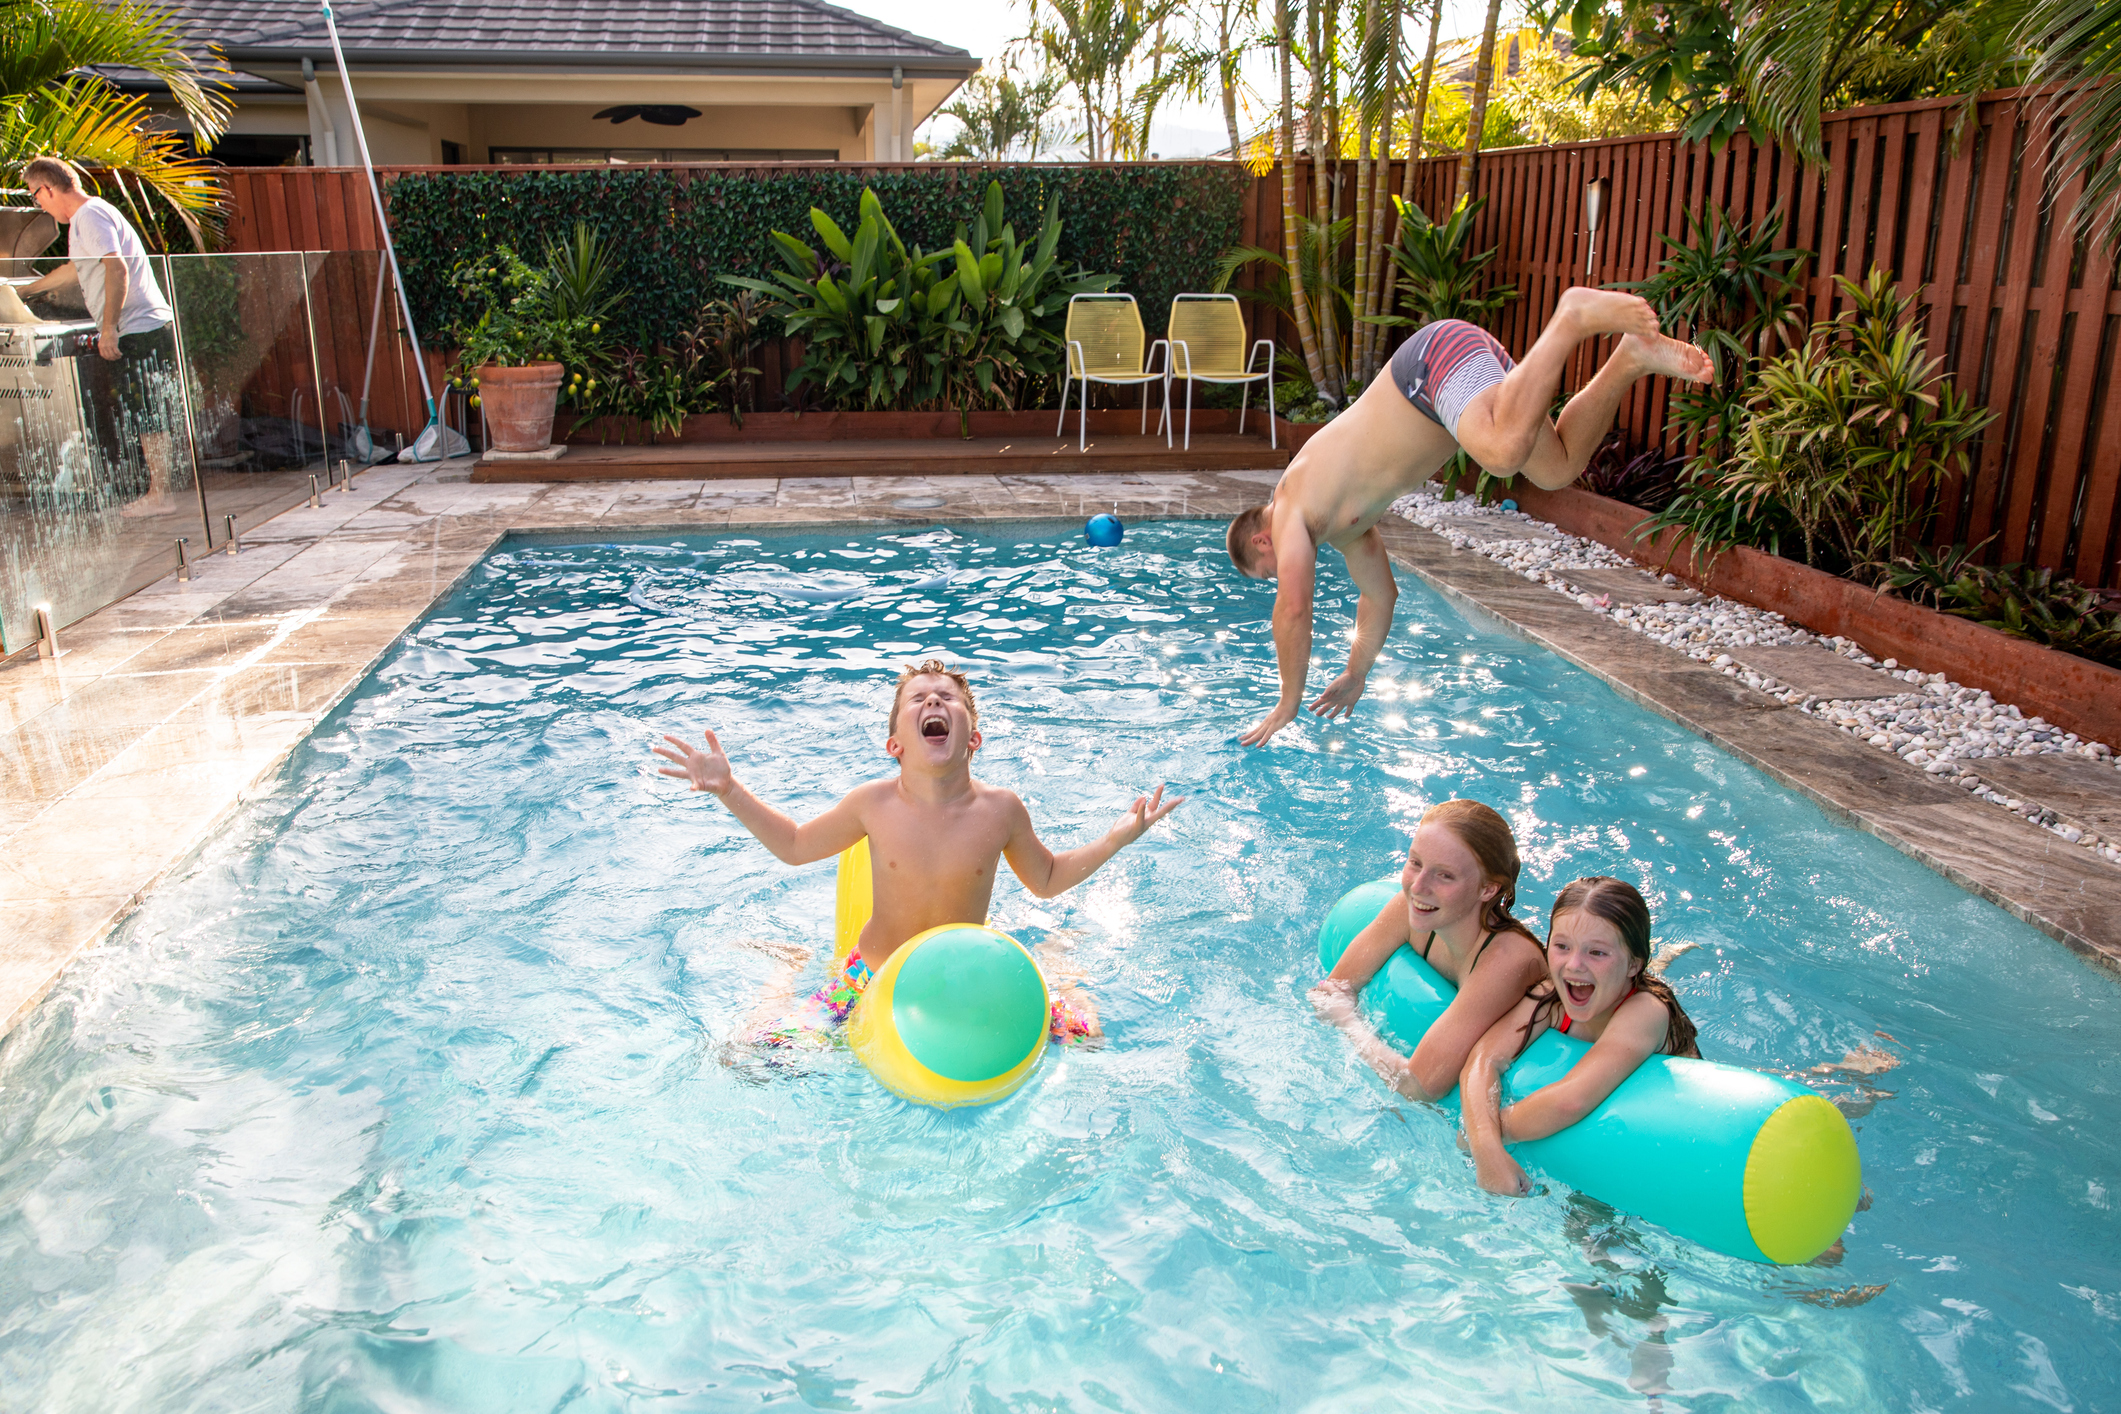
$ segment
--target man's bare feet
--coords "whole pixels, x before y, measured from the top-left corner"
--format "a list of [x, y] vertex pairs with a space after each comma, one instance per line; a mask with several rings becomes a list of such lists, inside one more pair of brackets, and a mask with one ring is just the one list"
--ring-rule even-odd
[[1571, 326], [1578, 339], [1612, 334], [1654, 337], [1659, 333], [1660, 324], [1654, 307], [1640, 297], [1629, 293], [1579, 286], [1563, 291], [1551, 323]]
[[1631, 360], [1642, 374], [1658, 374], [1691, 382], [1707, 382], [1714, 374], [1714, 363], [1706, 352], [1689, 343], [1656, 334], [1645, 337], [1629, 334], [1614, 352], [1613, 358]]

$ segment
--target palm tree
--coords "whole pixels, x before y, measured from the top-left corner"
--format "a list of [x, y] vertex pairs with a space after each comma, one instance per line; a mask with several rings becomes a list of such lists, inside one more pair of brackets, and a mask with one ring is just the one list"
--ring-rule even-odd
[[[1906, 0], [1878, 7], [1869, 0], [1765, 0], [1735, 22], [1737, 88], [1755, 128], [1788, 139], [1808, 160], [1821, 161], [1819, 118], [1823, 110], [1859, 103], [1878, 103], [1949, 94], [1964, 95], [1969, 104], [1976, 93], [2010, 83], [2022, 74], [2026, 55], [2042, 52], [2038, 45], [2022, 49], [2018, 41], [2028, 8], [2026, 0], [1986, 0], [1970, 6], [1955, 0]], [[2088, 13], [2095, 7], [2079, 0], [2072, 6], [2049, 6], [2056, 12]], [[2076, 56], [2060, 47], [2046, 51], [2066, 68]], [[2066, 20], [2054, 42], [2069, 45], [2077, 39]]]
[[2080, 171], [2086, 180], [2072, 218], [2078, 229], [2094, 232], [2109, 246], [2121, 246], [2121, 85], [2113, 81], [2121, 71], [2121, 9], [2111, 0], [2034, 0], [2024, 14], [2017, 36], [2027, 51], [2038, 56], [2027, 78], [2028, 86], [2059, 85], [2053, 98], [2060, 135], [2048, 179], [2056, 187]]
[[1146, 148], [1146, 129], [1137, 116], [1140, 104], [1127, 83], [1137, 62], [1144, 57], [1160, 64], [1163, 51], [1161, 27], [1179, 9], [1179, 0], [1034, 0], [1030, 41], [1037, 46], [1051, 72], [1075, 90], [1082, 104], [1086, 155], [1092, 162], [1120, 156], [1121, 147]]
[[1206, 0], [1207, 6], [1214, 11], [1216, 35], [1215, 65], [1232, 158], [1237, 158], [1242, 151], [1238, 117], [1238, 93], [1241, 81], [1241, 67], [1244, 54], [1263, 43], [1258, 28], [1258, 0]]
[[167, 14], [134, 0], [0, 0], [0, 171], [19, 183], [21, 166], [40, 154], [61, 157], [90, 170], [92, 181], [116, 193], [150, 241], [159, 227], [146, 209], [158, 198], [185, 226], [195, 245], [204, 246], [203, 220], [210, 223], [222, 209], [222, 192], [212, 164], [186, 153], [181, 135], [150, 130], [152, 115], [142, 97], [123, 93], [90, 66], [120, 66], [139, 70], [164, 84], [190, 121], [198, 148], [207, 149], [225, 128], [230, 107], [220, 95], [222, 68], [200, 66], [185, 52], [183, 37]]
[[1021, 84], [1005, 66], [1000, 75], [976, 74], [967, 82], [957, 100], [939, 110], [940, 115], [956, 119], [962, 129], [936, 156], [945, 160], [1001, 161], [1020, 149], [1029, 160], [1036, 160], [1053, 135], [1047, 121], [1056, 106], [1061, 86], [1060, 80], [1045, 74]]

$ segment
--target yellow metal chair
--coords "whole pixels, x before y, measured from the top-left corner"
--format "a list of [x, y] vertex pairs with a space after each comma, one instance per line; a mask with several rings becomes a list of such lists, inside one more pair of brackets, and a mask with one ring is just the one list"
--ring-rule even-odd
[[1238, 431], [1242, 434], [1251, 382], [1266, 382], [1269, 405], [1270, 446], [1278, 448], [1272, 377], [1275, 345], [1267, 338], [1256, 339], [1247, 347], [1244, 319], [1236, 296], [1227, 294], [1179, 294], [1171, 304], [1166, 361], [1174, 378], [1187, 380], [1185, 446], [1190, 449], [1190, 420], [1193, 381], [1246, 384], [1241, 404]]
[[[1159, 424], [1170, 446], [1169, 341], [1159, 339], [1145, 349], [1146, 337], [1136, 301], [1128, 294], [1077, 294], [1069, 302], [1065, 327], [1067, 363], [1057, 437], [1063, 435], [1070, 384], [1080, 383], [1079, 450], [1086, 450], [1087, 405], [1090, 383], [1143, 386], [1142, 434], [1147, 435], [1146, 419], [1150, 384], [1163, 384], [1164, 402]], [[1159, 350], [1163, 355], [1161, 368], [1155, 367]]]

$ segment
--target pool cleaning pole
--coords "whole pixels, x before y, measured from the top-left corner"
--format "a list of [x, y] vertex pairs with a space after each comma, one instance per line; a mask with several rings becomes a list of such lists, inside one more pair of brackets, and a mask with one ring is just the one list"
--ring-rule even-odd
[[366, 141], [365, 134], [329, 0], [323, 0], [322, 8], [334, 57], [345, 93], [356, 141], [373, 200], [392, 277], [396, 287], [408, 337], [415, 351], [415, 362], [429, 414], [428, 427], [433, 428], [438, 420], [437, 404], [396, 255], [384, 205]]

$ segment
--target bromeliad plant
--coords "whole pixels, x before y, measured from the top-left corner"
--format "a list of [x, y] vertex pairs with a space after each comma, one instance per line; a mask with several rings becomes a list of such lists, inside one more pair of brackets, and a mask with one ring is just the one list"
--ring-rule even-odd
[[1483, 196], [1460, 205], [1443, 223], [1431, 222], [1421, 207], [1394, 196], [1401, 220], [1399, 241], [1387, 252], [1398, 272], [1399, 305], [1409, 313], [1371, 316], [1369, 322], [1390, 325], [1417, 326], [1451, 318], [1482, 325], [1519, 294], [1512, 284], [1483, 289], [1486, 269], [1498, 253], [1496, 247], [1476, 254], [1465, 249], [1476, 217], [1487, 201]]
[[[1746, 403], [1744, 423], [1721, 469], [1694, 468], [1695, 485], [1712, 481], [1714, 492], [1757, 522], [1770, 513], [1785, 517], [1800, 538], [1805, 562], [1875, 584], [1886, 578], [1893, 563], [1912, 554], [1933, 519], [1945, 482], [1968, 471], [1974, 444], [1993, 417], [1952, 385], [1913, 322], [1914, 299], [1897, 291], [1888, 272], [1874, 269], [1862, 285], [1838, 279], [1850, 309], [1835, 320], [1816, 323], [1806, 343], [1766, 363]], [[1677, 505], [1658, 519], [1671, 524]]]
[[2008, 633], [2115, 666], [2121, 666], [2121, 614], [2111, 609], [2099, 592], [2046, 569], [2034, 569], [2021, 564], [1985, 567], [1974, 560], [1983, 547], [1960, 544], [1938, 553], [1920, 547], [1896, 561], [1887, 574], [1892, 588], [1906, 598]]
[[653, 443], [660, 436], [677, 437], [687, 416], [722, 411], [740, 428], [744, 411], [756, 409], [744, 397], [759, 370], [744, 362], [756, 352], [756, 313], [748, 292], [732, 301], [716, 300], [699, 311], [692, 326], [671, 342], [648, 349], [621, 349], [608, 356], [602, 379], [580, 398], [578, 426], [603, 418], [605, 436], [617, 432], [623, 439], [640, 438]]
[[959, 225], [951, 248], [930, 252], [904, 246], [873, 192], [865, 189], [851, 237], [820, 208], [809, 213], [824, 253], [783, 231], [772, 233], [786, 268], [769, 281], [725, 275], [725, 282], [764, 295], [789, 336], [806, 340], [804, 356], [787, 381], [790, 395], [807, 394], [826, 407], [866, 410], [956, 408], [963, 419], [972, 409], [1035, 407], [1065, 368], [1061, 331], [1068, 299], [1076, 293], [1108, 291], [1118, 277], [1062, 271], [1054, 255], [1062, 232], [1057, 203], [1049, 204], [1036, 242], [1026, 245], [1004, 219], [1001, 184], [989, 183], [981, 212], [969, 228]]
[[1783, 536], [1797, 530], [1780, 504], [1738, 494], [1722, 480], [1732, 444], [1744, 419], [1763, 359], [1803, 336], [1803, 311], [1797, 298], [1805, 251], [1776, 246], [1782, 219], [1772, 215], [1756, 229], [1734, 220], [1719, 207], [1685, 215], [1686, 241], [1661, 236], [1670, 252], [1652, 279], [1623, 285], [1650, 301], [1666, 325], [1709, 352], [1716, 371], [1707, 385], [1673, 392], [1667, 423], [1689, 458], [1675, 497], [1636, 532], [1643, 537], [1672, 526], [1691, 533], [1696, 561], [1710, 559], [1732, 544], [1744, 544], [1780, 554]]
[[1795, 344], [1803, 335], [1803, 310], [1797, 298], [1806, 251], [1775, 246], [1781, 231], [1781, 215], [1770, 216], [1756, 230], [1732, 219], [1722, 208], [1713, 206], [1684, 216], [1685, 240], [1659, 235], [1671, 252], [1649, 280], [1621, 284], [1651, 302], [1668, 328], [1684, 326], [1684, 336], [1709, 353], [1717, 371], [1703, 390], [1674, 393], [1670, 422], [1706, 460], [1717, 460], [1733, 434], [1760, 360], [1782, 346]]

